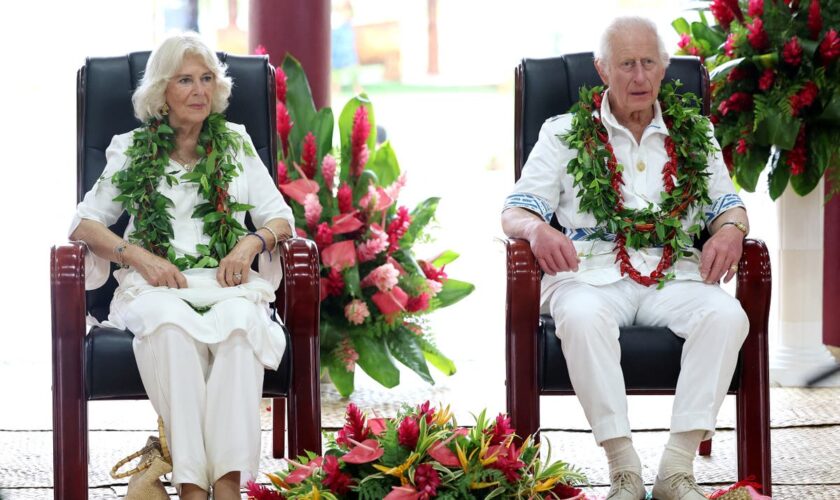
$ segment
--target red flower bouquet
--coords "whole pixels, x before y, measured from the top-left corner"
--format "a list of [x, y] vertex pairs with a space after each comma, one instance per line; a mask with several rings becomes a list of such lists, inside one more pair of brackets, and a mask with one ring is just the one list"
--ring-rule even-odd
[[586, 499], [585, 495], [573, 485], [585, 482], [585, 477], [568, 464], [560, 461], [548, 464], [550, 456], [543, 462], [539, 455], [539, 446], [529, 438], [518, 444], [508, 418], [503, 415], [488, 420], [483, 412], [477, 416], [475, 428], [457, 427], [448, 407], [435, 409], [426, 402], [416, 407], [405, 407], [394, 419], [368, 418], [353, 404], [348, 405], [345, 426], [329, 439], [328, 448], [324, 456], [310, 455], [297, 461], [290, 461], [289, 471], [268, 475], [275, 489], [249, 484], [249, 497], [258, 500], [278, 498], [371, 499], [399, 500], [513, 498], [520, 499]]
[[294, 212], [298, 234], [316, 241], [321, 261], [321, 364], [340, 393], [345, 397], [354, 391], [354, 370], [357, 365], [378, 382], [389, 388], [398, 385], [400, 373], [394, 361], [402, 363], [430, 383], [434, 383], [428, 368], [427, 361], [447, 375], [454, 373], [455, 365], [437, 349], [422, 317], [439, 308], [448, 306], [470, 294], [474, 288], [472, 284], [450, 278], [444, 268], [459, 256], [451, 250], [423, 260], [415, 257], [411, 247], [424, 236], [424, 229], [434, 216], [439, 198], [429, 198], [412, 210], [399, 204], [398, 196], [406, 181], [390, 143], [377, 145], [373, 106], [364, 94], [351, 99], [338, 117], [339, 151], [333, 151], [334, 118], [331, 108], [315, 109], [306, 77], [300, 64], [288, 55], [277, 70], [278, 185]]
[[718, 25], [710, 25], [702, 11], [700, 22], [688, 23], [683, 17], [671, 23], [681, 36], [677, 53], [696, 55], [703, 58], [712, 75], [712, 121], [726, 161], [733, 176], [741, 187], [754, 192], [762, 170], [769, 165], [769, 193], [774, 200], [790, 185], [800, 196], [809, 193], [826, 173], [835, 193], [840, 190], [840, 64], [840, 3], [822, 0], [712, 0], [708, 6]]

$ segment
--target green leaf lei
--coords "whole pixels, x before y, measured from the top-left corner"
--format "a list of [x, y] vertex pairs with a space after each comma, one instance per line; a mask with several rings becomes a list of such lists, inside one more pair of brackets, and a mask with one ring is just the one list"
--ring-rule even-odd
[[113, 200], [120, 202], [126, 211], [134, 217], [134, 230], [128, 241], [169, 260], [180, 269], [218, 267], [219, 261], [231, 251], [246, 230], [234, 217], [234, 213], [250, 210], [253, 206], [236, 202], [229, 197], [228, 184], [244, 169], [235, 157], [241, 149], [249, 156], [255, 155], [249, 143], [238, 133], [228, 128], [224, 116], [213, 112], [204, 122], [196, 149], [200, 159], [192, 171], [180, 176], [180, 180], [197, 183], [200, 196], [206, 201], [197, 205], [191, 217], [203, 219], [203, 232], [210, 237], [209, 245], [196, 245], [196, 255], [177, 256], [170, 242], [173, 232], [169, 208], [174, 206], [172, 201], [157, 190], [163, 180], [171, 187], [180, 181], [173, 171], [166, 172], [174, 146], [175, 133], [165, 116], [163, 120], [153, 119], [133, 134], [133, 142], [126, 152], [131, 165], [113, 175], [112, 182], [121, 193]]
[[[684, 231], [681, 219], [691, 207], [709, 205], [707, 159], [716, 149], [710, 137], [711, 129], [701, 114], [697, 97], [690, 93], [681, 95], [676, 93], [677, 84], [662, 84], [659, 97], [663, 115], [669, 134], [665, 141], [665, 147], [670, 159], [663, 167], [663, 182], [665, 186], [658, 209], [651, 204], [643, 209], [632, 209], [624, 207], [621, 191], [623, 165], [617, 163], [606, 130], [599, 117], [604, 87], [581, 88], [578, 102], [572, 109], [573, 117], [571, 130], [559, 138], [569, 147], [577, 150], [577, 156], [568, 163], [568, 172], [573, 176], [581, 211], [591, 213], [603, 231], [593, 237], [601, 237], [604, 231], [615, 234], [617, 256], [622, 274], [627, 274], [636, 281], [647, 286], [673, 278], [672, 274], [665, 274], [676, 258], [692, 246], [692, 238], [700, 234], [699, 211], [688, 231]], [[631, 264], [625, 246], [637, 248], [664, 246], [662, 259], [656, 270], [649, 276], [642, 276]]]

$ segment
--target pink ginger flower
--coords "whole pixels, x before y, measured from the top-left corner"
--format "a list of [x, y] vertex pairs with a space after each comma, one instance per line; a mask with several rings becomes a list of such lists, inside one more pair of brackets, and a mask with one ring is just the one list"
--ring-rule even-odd
[[354, 372], [355, 370], [356, 362], [359, 357], [358, 353], [353, 346], [349, 338], [345, 337], [339, 344], [335, 353], [338, 358], [344, 365], [345, 369], [349, 372]]
[[278, 160], [277, 169], [277, 181], [278, 185], [285, 184], [289, 183], [288, 171], [286, 166], [284, 162]]
[[367, 109], [363, 106], [359, 106], [356, 111], [354, 116], [351, 134], [351, 152], [350, 169], [351, 175], [358, 177], [362, 172], [366, 163], [369, 158], [369, 152], [367, 146], [367, 140], [370, 133], [370, 123], [368, 119]]
[[283, 102], [278, 101], [276, 107], [276, 112], [277, 130], [281, 141], [283, 157], [288, 156], [289, 150], [289, 138], [290, 132], [293, 126], [290, 115], [287, 108]]
[[385, 251], [389, 247], [388, 235], [376, 224], [371, 224], [370, 229], [371, 234], [370, 238], [360, 243], [357, 247], [357, 254], [360, 262], [367, 262], [372, 260], [379, 254]]
[[755, 18], [752, 23], [747, 24], [746, 27], [749, 32], [747, 36], [748, 42], [756, 52], [762, 52], [769, 46], [769, 38], [763, 26], [763, 22], [761, 18]]
[[680, 38], [678, 42], [678, 48], [683, 49], [691, 44], [691, 37], [689, 34], [685, 33], [680, 36]]
[[276, 97], [279, 102], [286, 103], [287, 85], [287, 78], [281, 66], [277, 66], [275, 69]]
[[759, 17], [763, 15], [764, 0], [749, 0], [748, 11], [748, 16], [753, 17]]
[[318, 224], [323, 210], [319, 200], [317, 194], [311, 193], [304, 198], [304, 209], [305, 219], [310, 230], [313, 230]]
[[346, 184], [342, 184], [339, 188], [337, 194], [338, 205], [340, 213], [347, 213], [353, 211], [352, 189]]
[[820, 4], [819, 0], [811, 0], [808, 13], [807, 26], [813, 40], [819, 40], [819, 35], [823, 27], [823, 21], [820, 9]]
[[819, 46], [819, 52], [824, 66], [826, 66], [835, 60], [840, 56], [840, 37], [835, 29], [831, 28], [826, 34], [825, 37]]
[[775, 73], [773, 69], [765, 69], [758, 81], [758, 86], [760, 90], [765, 91], [769, 90], [772, 86], [774, 82], [775, 78]]
[[334, 185], [336, 169], [336, 160], [332, 155], [328, 154], [324, 156], [322, 161], [321, 168], [322, 174], [326, 188], [331, 191], [333, 189]]
[[396, 201], [402, 188], [406, 185], [406, 176], [403, 172], [394, 182], [384, 189], [385, 193], [393, 200]]
[[437, 488], [441, 482], [438, 472], [434, 469], [432, 465], [427, 463], [424, 463], [417, 466], [414, 473], [414, 482], [422, 498], [434, 498], [437, 493]]
[[379, 290], [383, 292], [388, 292], [398, 284], [399, 272], [391, 263], [386, 263], [372, 270], [359, 284], [363, 287], [374, 286]]
[[265, 46], [261, 44], [258, 44], [254, 49], [254, 54], [257, 55], [266, 55], [268, 52]]
[[725, 54], [729, 57], [734, 57], [737, 40], [737, 36], [733, 33], [729, 33], [724, 44]]
[[315, 136], [310, 132], [308, 132], [304, 139], [301, 157], [302, 164], [301, 168], [305, 176], [309, 179], [314, 179], [317, 167], [316, 161], [317, 149]]
[[783, 45], [782, 54], [783, 61], [792, 66], [798, 66], [801, 62], [803, 51], [801, 46], [797, 37], [794, 36]]
[[350, 323], [356, 325], [362, 324], [370, 315], [370, 313], [366, 303], [359, 299], [354, 299], [345, 306], [344, 311], [345, 316]]

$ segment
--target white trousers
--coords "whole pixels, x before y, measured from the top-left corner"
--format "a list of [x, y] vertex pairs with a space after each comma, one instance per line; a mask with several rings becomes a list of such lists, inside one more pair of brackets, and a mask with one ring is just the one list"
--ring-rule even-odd
[[620, 364], [619, 327], [633, 325], [661, 326], [670, 328], [674, 333], [685, 340], [671, 418], [671, 432], [706, 430], [705, 440], [714, 433], [716, 417], [730, 384], [737, 362], [739, 350], [748, 332], [748, 319], [738, 301], [717, 286], [694, 281], [670, 281], [661, 289], [641, 286], [627, 278], [609, 285], [595, 286], [571, 280], [560, 284], [547, 301], [556, 324], [556, 335], [561, 341], [572, 384], [598, 443], [614, 438], [631, 436], [624, 380]]
[[154, 408], [163, 418], [172, 454], [173, 470], [171, 482], [175, 485], [186, 483], [195, 484], [206, 490], [222, 476], [228, 472], [256, 473], [259, 463], [261, 436], [259, 415], [264, 369], [254, 353], [243, 332], [235, 332], [222, 342], [211, 344], [200, 343], [178, 326], [164, 325], [152, 334], [142, 338], [135, 338], [133, 346], [138, 366], [145, 389]]

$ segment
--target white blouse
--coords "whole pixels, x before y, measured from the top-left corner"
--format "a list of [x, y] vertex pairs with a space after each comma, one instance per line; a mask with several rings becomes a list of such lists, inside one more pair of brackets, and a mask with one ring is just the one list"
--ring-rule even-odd
[[[567, 171], [567, 163], [577, 155], [577, 151], [564, 145], [560, 138], [571, 130], [572, 114], [565, 114], [548, 119], [543, 125], [537, 141], [512, 192], [506, 199], [504, 208], [521, 207], [540, 215], [548, 222], [554, 214], [574, 244], [581, 260], [578, 272], [565, 272], [543, 278], [543, 298], [562, 280], [575, 279], [594, 285], [609, 284], [622, 279], [618, 265], [615, 261], [614, 242], [600, 239], [591, 240], [587, 237], [598, 230], [594, 215], [580, 211], [580, 201], [573, 177]], [[638, 144], [630, 131], [616, 120], [610, 110], [608, 98], [603, 98], [600, 112], [618, 163], [624, 166], [622, 192], [627, 208], [641, 209], [651, 204], [657, 208], [664, 188], [660, 169], [668, 159], [663, 142], [668, 134], [659, 103], [655, 103], [655, 114]], [[708, 189], [711, 205], [691, 209], [682, 220], [685, 230], [697, 222], [707, 225], [722, 213], [732, 208], [744, 206], [734, 187], [709, 123], [709, 133], [717, 152], [708, 158]], [[643, 248], [638, 250], [628, 249], [631, 262], [643, 275], [649, 275], [657, 266], [661, 257], [661, 248]], [[673, 267], [676, 279], [701, 281], [699, 270], [699, 251], [690, 248], [691, 256], [679, 258]]]

